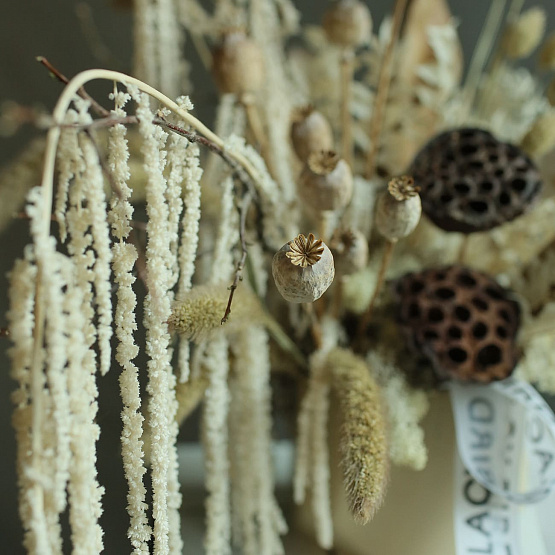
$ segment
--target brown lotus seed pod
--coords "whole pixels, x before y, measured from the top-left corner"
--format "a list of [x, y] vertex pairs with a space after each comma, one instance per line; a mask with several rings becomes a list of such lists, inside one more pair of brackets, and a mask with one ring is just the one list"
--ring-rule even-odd
[[349, 275], [358, 271], [365, 267], [368, 261], [368, 243], [364, 234], [358, 230], [349, 228], [337, 231], [331, 241], [330, 246], [334, 257], [337, 273], [343, 275]]
[[517, 146], [499, 141], [489, 131], [473, 128], [459, 128], [442, 133], [431, 140], [414, 159], [410, 172], [420, 189], [423, 211], [436, 225], [445, 230], [467, 233], [487, 230], [512, 220], [524, 212], [538, 195], [541, 187], [540, 175], [531, 159]]
[[506, 378], [512, 373], [518, 359], [518, 350], [515, 341], [520, 323], [520, 309], [518, 303], [511, 298], [511, 293], [502, 287], [491, 277], [475, 270], [458, 266], [449, 266], [405, 275], [394, 283], [398, 302], [398, 321], [411, 347], [430, 360], [438, 377], [485, 383]]
[[264, 62], [261, 50], [258, 45], [241, 31], [232, 31], [223, 34], [220, 44], [215, 49], [213, 53], [213, 72], [216, 83], [221, 93], [233, 93], [240, 97], [245, 94], [258, 92], [262, 87], [264, 79]]
[[350, 166], [333, 151], [320, 151], [310, 154], [300, 179], [300, 195], [306, 204], [317, 211], [329, 211], [340, 210], [346, 207], [350, 201], [353, 189], [353, 179]]
[[329, 41], [339, 46], [349, 48], [355, 48], [369, 41], [372, 29], [372, 20], [370, 12], [365, 4], [357, 0], [339, 0], [332, 5], [324, 14], [323, 25], [324, 30]]
[[330, 124], [323, 114], [313, 109], [312, 105], [296, 109], [293, 115], [290, 136], [296, 154], [302, 162], [306, 162], [310, 154], [314, 152], [325, 151], [330, 151], [333, 147], [333, 132]]
[[272, 263], [272, 272], [277, 289], [286, 301], [296, 303], [310, 303], [320, 298], [329, 287], [333, 281], [335, 273], [333, 256], [329, 248], [321, 240], [317, 240], [312, 233], [306, 237], [300, 233], [295, 239], [285, 244], [274, 256]]
[[376, 226], [381, 235], [389, 240], [394, 242], [409, 235], [416, 227], [420, 220], [422, 209], [421, 201], [418, 192], [418, 187], [415, 187], [413, 178], [409, 176], [400, 176], [392, 179], [388, 185], [388, 190], [382, 193], [378, 198], [376, 210]]

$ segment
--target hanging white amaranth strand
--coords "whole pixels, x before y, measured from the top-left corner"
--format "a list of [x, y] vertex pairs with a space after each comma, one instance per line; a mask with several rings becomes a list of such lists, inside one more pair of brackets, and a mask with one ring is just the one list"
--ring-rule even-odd
[[228, 344], [224, 335], [220, 334], [207, 345], [204, 363], [209, 381], [209, 385], [206, 391], [203, 407], [203, 442], [205, 457], [205, 482], [208, 495], [206, 502], [206, 526], [205, 545], [206, 555], [230, 555], [231, 551], [230, 540], [230, 510], [228, 444], [227, 423], [229, 400], [229, 394], [227, 380], [229, 367], [228, 356]]
[[149, 410], [152, 445], [151, 452], [153, 495], [154, 539], [154, 555], [165, 555], [170, 553], [169, 536], [168, 491], [169, 472], [173, 471], [172, 458], [176, 458], [176, 446], [170, 440], [170, 425], [175, 415], [175, 393], [170, 387], [170, 376], [171, 370], [169, 347], [170, 338], [166, 323], [171, 313], [171, 306], [168, 290], [171, 277], [167, 262], [169, 258], [168, 209], [165, 199], [166, 182], [163, 173], [165, 162], [165, 154], [161, 149], [167, 137], [166, 133], [152, 123], [154, 116], [149, 107], [149, 101], [146, 95], [138, 93], [134, 87], [129, 87], [129, 91], [138, 105], [136, 112], [140, 122], [139, 128], [143, 141], [144, 168], [147, 175], [146, 195], [148, 219], [147, 228], [148, 240], [146, 254], [148, 295], [145, 300], [145, 325], [147, 332], [147, 353], [150, 358], [148, 365], [149, 382], [147, 389], [150, 395]]
[[[127, 507], [130, 519], [128, 534], [135, 555], [142, 555], [149, 552], [148, 542], [152, 534], [146, 513], [146, 490], [143, 479], [145, 472], [142, 436], [144, 419], [140, 410], [141, 402], [138, 370], [133, 361], [140, 350], [134, 340], [133, 333], [137, 326], [135, 318], [136, 296], [132, 286], [135, 281], [133, 270], [137, 255], [135, 247], [126, 241], [131, 230], [130, 221], [134, 209], [129, 201], [131, 193], [127, 183], [130, 176], [128, 164], [129, 153], [125, 126], [118, 124], [110, 129], [108, 164], [113, 178], [122, 196], [113, 195], [109, 216], [115, 241], [112, 246], [114, 280], [117, 285], [117, 304], [115, 314], [115, 334], [118, 340], [116, 351], [116, 359], [122, 369], [119, 381], [123, 407], [121, 417], [123, 425], [121, 436], [123, 465], [128, 484]], [[112, 113], [117, 117], [125, 117], [125, 112], [123, 108], [131, 96], [122, 92], [117, 92], [112, 95], [116, 106]]]
[[[190, 144], [184, 153], [184, 204], [185, 208], [182, 218], [182, 225], [181, 240], [179, 248], [179, 268], [178, 297], [190, 290], [194, 273], [199, 237], [199, 225], [201, 213], [201, 190], [200, 181], [202, 174], [199, 159], [199, 149], [197, 144]], [[179, 350], [178, 354], [179, 366], [179, 378], [181, 382], [187, 381], [190, 373], [189, 362], [189, 342], [184, 339], [179, 339]]]

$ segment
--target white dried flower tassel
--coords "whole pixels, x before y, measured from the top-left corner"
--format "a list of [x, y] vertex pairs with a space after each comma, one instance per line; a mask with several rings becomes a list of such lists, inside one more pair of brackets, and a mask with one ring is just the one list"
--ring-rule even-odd
[[[184, 294], [190, 290], [195, 269], [195, 262], [199, 238], [199, 225], [201, 214], [201, 191], [200, 180], [203, 172], [199, 162], [199, 147], [195, 144], [190, 144], [184, 153], [185, 164], [183, 169], [184, 177], [184, 200], [185, 210], [182, 217], [182, 227], [181, 238], [178, 255], [179, 259], [179, 269], [178, 296]], [[187, 340], [180, 338], [179, 347], [179, 377], [181, 383], [189, 379], [189, 344]]]
[[35, 464], [36, 456], [32, 449], [32, 411], [31, 400], [32, 380], [31, 371], [33, 347], [34, 305], [35, 284], [37, 273], [36, 267], [27, 260], [17, 260], [10, 275], [10, 286], [9, 290], [10, 308], [7, 314], [11, 340], [13, 345], [9, 352], [12, 363], [11, 376], [19, 385], [12, 395], [12, 400], [15, 406], [13, 420], [17, 443], [17, 464], [19, 495], [19, 511], [24, 530], [24, 545], [28, 552], [50, 553], [42, 498], [42, 494], [37, 486], [29, 469]]
[[274, 484], [271, 456], [271, 414], [270, 365], [267, 334], [263, 328], [253, 326], [240, 333], [232, 345], [235, 356], [235, 377], [233, 381], [231, 412], [231, 431], [233, 435], [230, 452], [232, 457], [232, 494], [234, 501], [234, 520], [238, 521], [236, 526], [238, 539], [245, 555], [278, 555], [284, 552], [279, 536], [283, 519], [274, 513], [275, 509], [279, 510], [273, 494]]
[[[148, 552], [148, 542], [152, 534], [146, 513], [146, 489], [143, 482], [143, 477], [146, 472], [142, 440], [144, 419], [140, 411], [141, 403], [138, 369], [132, 361], [138, 355], [139, 349], [134, 341], [136, 297], [132, 287], [135, 280], [133, 270], [137, 255], [135, 247], [125, 242], [131, 229], [130, 220], [134, 209], [129, 201], [131, 191], [127, 184], [129, 177], [128, 159], [129, 155], [125, 125], [116, 125], [110, 129], [109, 156], [109, 166], [113, 177], [121, 193], [121, 197], [113, 196], [109, 218], [111, 222], [113, 235], [119, 240], [112, 245], [114, 282], [118, 285], [115, 319], [115, 334], [119, 342], [116, 349], [116, 359], [122, 369], [119, 379], [123, 407], [121, 416], [123, 425], [121, 436], [123, 465], [128, 484], [127, 507], [130, 519], [128, 534], [135, 555], [141, 555]], [[125, 116], [123, 106], [130, 97], [127, 93], [119, 92], [114, 95], [116, 107], [113, 113], [117, 116]]]
[[[170, 425], [175, 416], [175, 393], [171, 388], [171, 369], [169, 348], [170, 338], [167, 326], [167, 321], [171, 313], [170, 297], [168, 293], [171, 276], [167, 263], [170, 258], [170, 237], [168, 231], [168, 207], [165, 200], [164, 155], [161, 149], [167, 137], [166, 133], [151, 123], [154, 116], [149, 107], [148, 97], [128, 88], [138, 105], [136, 112], [140, 122], [139, 130], [143, 138], [144, 169], [147, 175], [146, 195], [148, 216], [147, 231], [148, 240], [146, 252], [148, 294], [145, 303], [145, 325], [147, 332], [147, 353], [150, 358], [148, 365], [149, 380], [147, 390], [150, 395], [149, 409], [151, 434], [153, 440], [151, 452], [153, 496], [154, 538], [154, 554], [167, 555], [170, 551], [169, 539], [168, 486], [170, 472], [175, 472], [176, 447]], [[178, 523], [175, 518], [172, 523]]]
[[227, 382], [227, 378], [229, 366], [228, 357], [228, 343], [224, 336], [220, 335], [208, 344], [204, 364], [209, 382], [205, 395], [203, 410], [203, 442], [205, 454], [205, 479], [208, 496], [206, 502], [206, 524], [205, 549], [207, 555], [231, 555], [230, 536], [230, 500], [227, 421], [229, 402], [229, 392]]

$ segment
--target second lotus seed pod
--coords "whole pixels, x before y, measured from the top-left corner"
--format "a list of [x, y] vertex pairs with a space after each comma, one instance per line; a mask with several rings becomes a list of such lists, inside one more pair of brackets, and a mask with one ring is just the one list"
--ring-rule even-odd
[[335, 271], [333, 257], [330, 250], [321, 240], [317, 240], [312, 233], [306, 237], [300, 233], [295, 239], [285, 244], [274, 256], [272, 264], [272, 272], [277, 289], [286, 301], [297, 303], [310, 303], [320, 298], [333, 282]]

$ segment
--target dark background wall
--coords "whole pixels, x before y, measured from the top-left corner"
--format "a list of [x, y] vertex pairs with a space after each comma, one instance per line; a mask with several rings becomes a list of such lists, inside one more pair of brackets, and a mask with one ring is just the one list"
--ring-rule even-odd
[[[36, 55], [46, 56], [67, 75], [71, 76], [84, 69], [102, 66], [127, 72], [131, 71], [132, 39], [132, 16], [129, 10], [115, 8], [110, 0], [92, 0], [86, 3], [67, 0], [51, 0], [47, 2], [21, 0], [2, 3], [0, 22], [0, 101], [15, 100], [24, 105], [41, 105], [51, 110], [62, 88], [35, 60]], [[129, 553], [129, 547], [125, 535], [127, 524], [125, 509], [125, 484], [122, 477], [119, 450], [119, 404], [117, 374], [116, 370], [103, 380], [99, 422], [115, 422], [103, 436], [100, 451], [99, 470], [102, 482], [110, 484], [104, 499], [106, 511], [102, 521], [106, 531], [106, 554]], [[11, 405], [9, 397], [13, 384], [9, 376], [9, 362], [5, 352], [9, 342], [0, 338], [0, 552], [15, 555], [23, 552], [21, 545], [21, 528], [16, 506], [15, 445], [10, 421]], [[25, 222], [15, 221], [0, 237], [0, 327], [6, 326], [7, 294], [7, 273], [27, 242], [27, 226]], [[485, 17], [490, 2], [482, 0], [451, 0], [452, 11], [460, 20], [460, 32], [467, 60]], [[0, 167], [8, 162], [36, 132], [30, 129], [24, 129], [15, 136], [0, 139]], [[87, 13], [91, 15], [100, 38], [107, 50], [98, 58], [85, 38], [78, 13]], [[196, 90], [192, 100], [203, 112], [216, 102], [216, 96], [208, 80], [195, 80]], [[327, 3], [304, 0], [301, 4], [307, 22], [318, 22]], [[371, 7], [374, 20], [377, 24], [393, 6], [392, 0], [372, 0]], [[551, 0], [543, 0], [534, 4], [543, 6], [549, 13], [548, 27], [555, 28], [555, 3]]]

